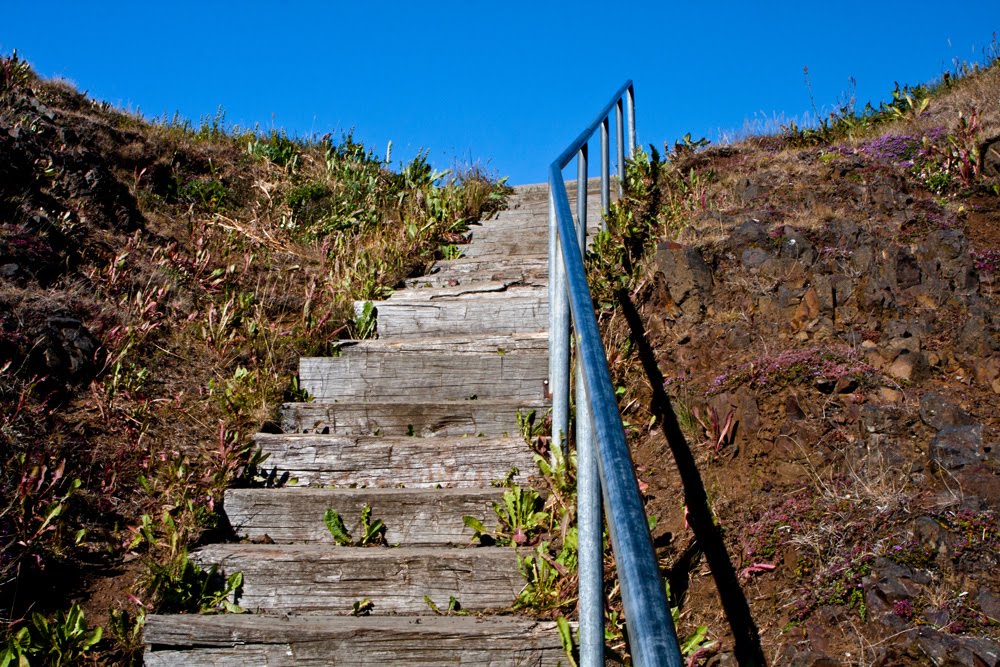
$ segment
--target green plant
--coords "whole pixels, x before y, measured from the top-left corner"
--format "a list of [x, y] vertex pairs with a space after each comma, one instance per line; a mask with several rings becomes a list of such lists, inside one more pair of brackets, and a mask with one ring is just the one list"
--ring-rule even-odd
[[575, 564], [575, 543], [572, 551], [567, 543], [557, 556], [553, 557], [549, 552], [550, 542], [543, 542], [536, 547], [535, 553], [517, 557], [519, 570], [526, 581], [515, 602], [514, 607], [542, 611], [559, 608], [570, 603], [575, 599], [572, 595], [573, 585], [569, 576], [571, 569], [564, 562], [571, 557]]
[[425, 603], [435, 614], [444, 616], [457, 615], [462, 616], [469, 615], [468, 611], [462, 609], [460, 602], [454, 596], [450, 596], [447, 608], [443, 610], [426, 594], [423, 598]]
[[353, 332], [354, 338], [359, 340], [373, 338], [377, 331], [377, 311], [374, 305], [371, 301], [367, 301], [360, 306], [360, 310], [356, 310], [356, 315], [354, 323]]
[[324, 522], [335, 542], [341, 546], [357, 546], [362, 547], [382, 545], [386, 544], [385, 537], [386, 527], [382, 521], [378, 519], [372, 520], [371, 516], [372, 512], [370, 505], [366, 504], [362, 507], [360, 521], [361, 534], [356, 541], [349, 533], [339, 513], [333, 509], [327, 509], [324, 515]]
[[186, 547], [180, 547], [173, 558], [164, 562], [152, 561], [142, 587], [144, 592], [161, 612], [184, 613], [246, 613], [236, 602], [243, 584], [243, 572], [236, 572], [223, 579], [215, 565], [206, 571], [190, 560]]
[[30, 81], [33, 76], [30, 67], [27, 62], [19, 58], [15, 48], [9, 57], [0, 57], [0, 101]]
[[525, 414], [519, 410], [516, 415], [518, 430], [521, 436], [529, 446], [535, 447], [537, 439], [544, 436], [548, 431], [549, 427], [547, 423], [548, 411], [545, 418], [538, 420], [536, 417], [536, 410], [531, 410]]
[[30, 663], [29, 659], [38, 659], [44, 664], [54, 667], [78, 665], [86, 655], [103, 638], [103, 630], [100, 626], [88, 631], [84, 618], [84, 613], [78, 605], [74, 604], [66, 612], [60, 611], [51, 619], [37, 613], [32, 614], [31, 623], [23, 626], [8, 638], [7, 645], [0, 654], [0, 667], [11, 665], [18, 667], [28, 667]]
[[367, 616], [371, 614], [374, 608], [374, 604], [371, 599], [366, 598], [352, 602], [351, 616]]
[[263, 158], [280, 167], [284, 167], [289, 173], [293, 173], [297, 168], [300, 157], [298, 144], [288, 138], [284, 131], [273, 132], [264, 140], [258, 137], [253, 138], [248, 142], [247, 151], [249, 155]]
[[502, 503], [493, 503], [493, 509], [498, 519], [499, 525], [496, 531], [489, 531], [480, 519], [472, 516], [463, 516], [463, 522], [474, 531], [474, 540], [495, 542], [500, 545], [513, 544], [518, 546], [529, 544], [537, 534], [546, 529], [550, 514], [542, 510], [544, 503], [537, 491], [529, 487], [514, 486], [505, 492]]
[[213, 177], [206, 179], [196, 179], [189, 182], [182, 187], [178, 194], [182, 200], [207, 212], [212, 213], [224, 210], [230, 195], [228, 188], [219, 180]]
[[560, 615], [556, 620], [558, 633], [559, 633], [560, 639], [564, 652], [571, 667], [577, 667], [577, 663], [578, 652], [572, 635], [572, 631], [568, 621], [565, 617]]

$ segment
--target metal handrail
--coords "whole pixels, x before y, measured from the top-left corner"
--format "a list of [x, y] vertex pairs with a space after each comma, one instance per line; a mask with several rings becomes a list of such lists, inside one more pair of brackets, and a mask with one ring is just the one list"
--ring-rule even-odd
[[[559, 439], [569, 436], [570, 321], [576, 339], [576, 422], [579, 566], [580, 667], [597, 667], [604, 664], [603, 535], [602, 498], [618, 572], [630, 646], [634, 665], [681, 667], [682, 660], [616, 400], [586, 278], [583, 253], [586, 246], [587, 168], [588, 142], [599, 126], [601, 130], [601, 189], [603, 213], [607, 215], [610, 197], [608, 129], [611, 110], [616, 109], [619, 188], [624, 184], [624, 152], [623, 101], [628, 101], [629, 155], [635, 154], [634, 88], [631, 79], [622, 86], [588, 126], [551, 165], [549, 171], [549, 299], [550, 335], [549, 389], [552, 395], [553, 434]], [[576, 157], [578, 161], [577, 195], [578, 225], [574, 223], [562, 171]]]

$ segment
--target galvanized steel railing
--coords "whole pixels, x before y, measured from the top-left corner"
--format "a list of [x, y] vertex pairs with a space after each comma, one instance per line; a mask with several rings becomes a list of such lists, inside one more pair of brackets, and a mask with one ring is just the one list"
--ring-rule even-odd
[[[631, 81], [625, 82], [594, 120], [549, 167], [549, 272], [550, 336], [549, 387], [552, 397], [553, 433], [557, 439], [569, 436], [570, 341], [571, 321], [576, 342], [576, 368], [575, 383], [579, 560], [580, 667], [598, 667], [604, 664], [602, 499], [617, 567], [632, 658], [637, 666], [663, 665], [680, 667], [682, 663], [675, 632], [653, 547], [607, 364], [583, 264], [587, 224], [588, 142], [599, 126], [601, 131], [601, 208], [606, 217], [610, 201], [609, 150], [609, 121], [612, 108], [616, 109], [619, 186], [624, 183], [625, 163], [623, 104], [627, 100], [629, 155], [635, 151], [634, 89]], [[576, 227], [574, 223], [562, 171], [576, 157], [578, 162]]]

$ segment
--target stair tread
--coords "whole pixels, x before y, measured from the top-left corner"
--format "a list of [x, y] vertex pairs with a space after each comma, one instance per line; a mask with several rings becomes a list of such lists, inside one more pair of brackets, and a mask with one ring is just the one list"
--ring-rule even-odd
[[351, 613], [355, 602], [366, 599], [372, 602], [371, 614], [424, 613], [429, 610], [425, 595], [442, 609], [447, 609], [450, 597], [455, 597], [464, 608], [471, 610], [509, 609], [524, 584], [514, 549], [497, 547], [464, 548], [448, 547], [332, 547], [326, 544], [292, 545], [212, 544], [192, 552], [191, 559], [202, 567], [217, 566], [224, 577], [242, 571], [243, 583], [239, 604], [248, 609], [283, 610], [309, 612]]
[[281, 409], [281, 428], [286, 433], [325, 433], [348, 436], [380, 435], [387, 436], [403, 436], [416, 435], [421, 437], [471, 435], [499, 436], [517, 434], [517, 413], [527, 414], [533, 411], [539, 416], [545, 413], [548, 406], [544, 400], [515, 400], [504, 398], [466, 400], [416, 401], [397, 396], [394, 401], [384, 401], [324, 400], [302, 403], [285, 403]]
[[225, 492], [225, 512], [236, 533], [253, 539], [267, 536], [276, 543], [334, 543], [333, 538], [323, 523], [326, 509], [334, 509], [341, 517], [348, 532], [353, 535], [359, 535], [362, 506], [370, 506], [372, 520], [381, 520], [386, 528], [385, 538], [388, 543], [409, 546], [469, 544], [473, 535], [462, 519], [465, 515], [473, 516], [491, 527], [498, 523], [491, 504], [501, 501], [505, 490], [494, 486], [453, 489], [422, 489], [372, 488], [338, 489], [319, 488], [231, 489]]
[[409, 665], [473, 664], [486, 666], [529, 665], [555, 665], [565, 661], [555, 622], [512, 616], [375, 616], [361, 617], [320, 615], [312, 616], [292, 616], [281, 614], [256, 614], [252, 615], [149, 615], [146, 620], [144, 639], [147, 648], [146, 665], [150, 667], [170, 667], [182, 663], [189, 667], [243, 664], [285, 667], [307, 665], [369, 665], [376, 661], [383, 664]]
[[521, 438], [462, 437], [430, 438], [398, 436], [372, 437], [351, 437], [317, 434], [258, 434], [254, 440], [269, 457], [265, 465], [287, 473], [301, 486], [332, 485], [429, 487], [442, 486], [482, 486], [506, 477], [513, 467], [519, 470], [513, 479], [519, 483], [526, 480], [526, 474], [534, 468], [534, 454]]

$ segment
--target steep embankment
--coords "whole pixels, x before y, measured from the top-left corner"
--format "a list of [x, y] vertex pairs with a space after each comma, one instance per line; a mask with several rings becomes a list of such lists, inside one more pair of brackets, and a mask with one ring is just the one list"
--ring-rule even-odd
[[[625, 393], [622, 402], [652, 514], [659, 516], [655, 534], [682, 612], [681, 635], [705, 625], [726, 651], [733, 641], [700, 540], [691, 531], [691, 487], [684, 494], [659, 423], [651, 422], [650, 380], [638, 363], [639, 340], [618, 305], [635, 303], [701, 475], [707, 498], [761, 634], [765, 655], [776, 665], [999, 664], [1000, 594], [996, 578], [1000, 548], [1000, 418], [1000, 339], [996, 317], [1000, 268], [1000, 69], [997, 65], [934, 89], [903, 90], [879, 110], [833, 118], [827, 127], [696, 151], [682, 143], [665, 162], [639, 160], [630, 171], [630, 196], [615, 214], [617, 235], [599, 245], [606, 251], [593, 261], [611, 362]], [[629, 284], [614, 282], [637, 265]], [[620, 286], [631, 289], [630, 301], [621, 302]]]

